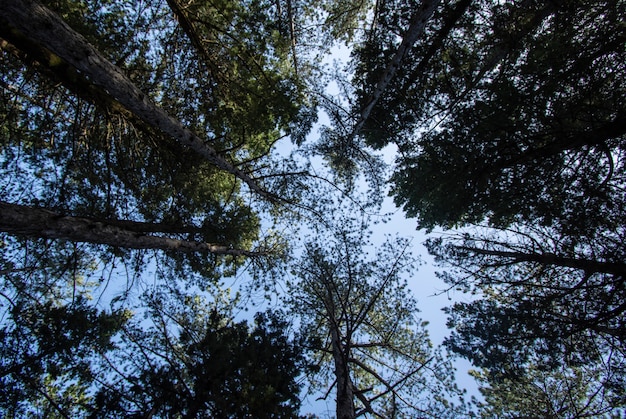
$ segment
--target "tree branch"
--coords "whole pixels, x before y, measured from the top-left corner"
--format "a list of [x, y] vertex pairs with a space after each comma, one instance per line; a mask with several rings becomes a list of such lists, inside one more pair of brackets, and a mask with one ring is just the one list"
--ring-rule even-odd
[[626, 264], [585, 259], [563, 257], [550, 252], [542, 253], [527, 253], [511, 251], [493, 250], [468, 246], [455, 246], [454, 247], [460, 250], [472, 252], [481, 255], [494, 256], [508, 259], [512, 259], [515, 263], [532, 262], [548, 265], [567, 267], [582, 270], [586, 272], [593, 272], [604, 273], [622, 276], [626, 276]]

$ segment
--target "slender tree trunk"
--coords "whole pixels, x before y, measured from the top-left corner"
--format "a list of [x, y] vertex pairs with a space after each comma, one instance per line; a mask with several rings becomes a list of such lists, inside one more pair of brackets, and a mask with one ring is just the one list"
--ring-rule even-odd
[[336, 405], [336, 415], [337, 419], [353, 419], [357, 416], [355, 414], [354, 395], [353, 386], [351, 381], [349, 372], [348, 359], [340, 340], [340, 334], [336, 327], [331, 327], [332, 350], [335, 366], [336, 386], [337, 390]]
[[0, 201], [0, 231], [14, 235], [65, 240], [98, 244], [104, 244], [123, 248], [142, 249], [154, 249], [184, 252], [210, 253], [224, 255], [251, 256], [263, 256], [263, 253], [230, 248], [224, 245], [176, 239], [169, 237], [147, 234], [162, 232], [174, 232], [185, 233], [196, 228], [178, 227], [168, 225], [116, 220], [103, 220], [80, 217], [65, 216], [43, 208], [36, 208], [8, 203]]
[[352, 132], [352, 137], [358, 135], [368, 118], [374, 107], [399, 69], [408, 51], [417, 40], [424, 32], [426, 24], [434, 12], [441, 2], [441, 0], [424, 0], [415, 15], [395, 54], [382, 75], [370, 96], [368, 102], [361, 111], [361, 115]]
[[294, 70], [297, 76], [298, 72], [298, 65], [296, 47], [297, 45], [295, 29], [295, 23], [292, 6], [292, 0], [287, 0], [287, 7], [289, 23], [290, 33], [291, 45], [293, 60]]
[[442, 27], [434, 37], [428, 49], [417, 66], [416, 65], [407, 80], [420, 80], [427, 74], [426, 70], [431, 60], [442, 47], [444, 42], [454, 28], [460, 18], [464, 15], [471, 4], [475, 0], [460, 0], [450, 12]]
[[143, 92], [117, 67], [110, 62], [82, 36], [71, 28], [58, 16], [53, 12], [34, 0], [0, 0], [0, 25], [3, 36], [10, 37], [9, 41], [19, 46], [22, 38], [35, 43], [48, 50], [76, 69], [82, 75], [108, 94], [127, 109], [148, 125], [161, 131], [179, 143], [194, 150], [208, 161], [242, 180], [254, 191], [267, 198], [274, 199], [270, 194], [259, 186], [253, 178], [227, 161], [195, 134], [152, 102], [148, 96]]

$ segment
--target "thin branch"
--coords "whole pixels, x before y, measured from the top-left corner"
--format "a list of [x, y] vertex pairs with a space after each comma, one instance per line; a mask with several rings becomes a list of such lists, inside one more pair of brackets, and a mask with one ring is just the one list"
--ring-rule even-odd
[[458, 249], [475, 253], [481, 255], [494, 256], [512, 260], [517, 263], [528, 262], [534, 262], [542, 264], [566, 267], [582, 270], [586, 272], [597, 272], [623, 276], [626, 276], [626, 264], [578, 258], [570, 258], [547, 252], [539, 254], [537, 253], [528, 253], [487, 249], [468, 246], [454, 246]]

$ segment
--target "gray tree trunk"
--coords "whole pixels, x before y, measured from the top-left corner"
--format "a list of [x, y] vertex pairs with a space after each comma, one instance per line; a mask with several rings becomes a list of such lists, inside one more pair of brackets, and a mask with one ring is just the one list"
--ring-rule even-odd
[[354, 389], [350, 378], [348, 362], [348, 358], [341, 343], [339, 331], [333, 326], [331, 329], [332, 354], [334, 359], [337, 392], [336, 393], [336, 415], [337, 419], [352, 419], [356, 418], [354, 400]]
[[255, 192], [267, 198], [274, 198], [260, 186], [253, 178], [227, 161], [195, 134], [152, 102], [148, 96], [143, 92], [117, 67], [110, 62], [82, 36], [71, 28], [58, 16], [53, 12], [34, 0], [0, 0], [0, 26], [4, 26], [2, 33], [13, 38], [22, 37], [47, 49], [76, 69], [96, 86], [109, 93], [114, 99], [147, 124], [163, 132], [179, 143], [194, 150], [208, 161], [242, 180]]
[[191, 230], [185, 227], [181, 228], [167, 225], [116, 220], [112, 221], [62, 215], [49, 210], [8, 203], [0, 201], [0, 231], [14, 235], [20, 235], [32, 237], [69, 240], [70, 241], [110, 245], [123, 248], [142, 249], [156, 249], [190, 253], [192, 252], [242, 256], [263, 256], [264, 253], [231, 248], [224, 245], [176, 239], [169, 237], [147, 234], [159, 232], [173, 232], [177, 230], [182, 233]]
[[372, 110], [397, 72], [407, 52], [423, 33], [427, 23], [442, 0], [425, 0], [419, 9], [416, 13], [401, 43], [370, 96], [367, 104], [361, 111], [360, 117], [352, 131], [352, 137], [357, 136], [368, 118]]

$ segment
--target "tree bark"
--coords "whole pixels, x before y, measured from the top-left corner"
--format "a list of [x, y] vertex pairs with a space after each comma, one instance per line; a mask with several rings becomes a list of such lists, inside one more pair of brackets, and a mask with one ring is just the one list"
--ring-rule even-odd
[[352, 137], [357, 136], [363, 127], [374, 107], [399, 69], [406, 54], [411, 47], [424, 32], [426, 24], [434, 12], [441, 2], [441, 0], [424, 0], [416, 14], [403, 38], [401, 43], [392, 59], [383, 73], [369, 99], [367, 104], [361, 111], [360, 119], [356, 124], [352, 132]]
[[58, 16], [53, 12], [34, 0], [1, 0], [0, 5], [0, 25], [3, 36], [10, 37], [9, 41], [13, 43], [14, 38], [24, 38], [41, 46], [57, 56], [66, 63], [70, 65], [97, 87], [104, 90], [114, 99], [148, 125], [163, 132], [184, 146], [189, 147], [211, 163], [244, 181], [253, 191], [266, 198], [275, 199], [272, 195], [259, 186], [253, 178], [227, 161], [193, 132], [183, 126], [181, 122], [169, 115], [155, 104], [117, 67], [110, 62], [82, 36], [71, 28]]
[[345, 351], [340, 339], [340, 333], [335, 326], [331, 326], [331, 337], [332, 351], [335, 367], [336, 384], [337, 388], [336, 413], [337, 419], [355, 419], [354, 393], [348, 363], [348, 358], [345, 353]]
[[46, 209], [13, 204], [0, 201], [0, 231], [13, 235], [65, 240], [109, 245], [117, 247], [137, 249], [155, 249], [187, 253], [211, 253], [221, 255], [248, 256], [264, 256], [266, 253], [234, 249], [224, 245], [176, 239], [169, 237], [147, 234], [161, 232], [174, 232], [185, 233], [191, 230], [198, 230], [194, 227], [177, 227], [155, 223], [147, 223], [117, 220], [104, 220], [81, 217], [66, 216]]
[[[7, 27], [0, 26], [0, 41], [0, 48], [23, 62], [54, 82], [58, 82], [77, 96], [93, 103], [98, 107], [105, 109], [109, 112], [120, 114], [134, 124], [143, 123], [105, 91], [92, 84], [87, 80], [75, 69], [63, 61], [59, 57], [37, 44], [15, 34], [6, 33]], [[8, 42], [7, 38], [12, 38], [12, 42]]]

